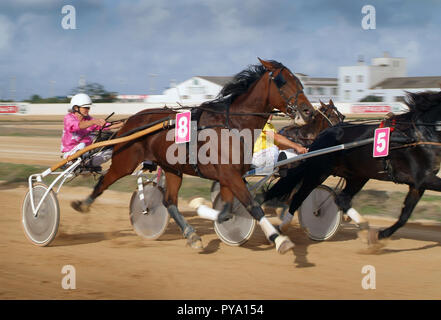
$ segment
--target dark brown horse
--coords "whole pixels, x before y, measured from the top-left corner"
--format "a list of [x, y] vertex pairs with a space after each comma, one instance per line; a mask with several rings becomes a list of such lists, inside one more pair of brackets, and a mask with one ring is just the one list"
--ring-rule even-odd
[[301, 126], [295, 125], [291, 125], [284, 127], [280, 129], [279, 133], [285, 136], [289, 139], [304, 146], [309, 146], [313, 142], [320, 132], [328, 128], [344, 121], [345, 116], [338, 111], [331, 99], [327, 105], [320, 101], [321, 107], [316, 111], [318, 111], [312, 120], [308, 123]]
[[[87, 211], [95, 199], [115, 181], [133, 172], [140, 162], [150, 159], [164, 169], [167, 186], [164, 199], [164, 204], [173, 218], [181, 229], [189, 245], [194, 248], [202, 248], [201, 239], [180, 213], [177, 208], [178, 196], [183, 174], [198, 175], [205, 178], [219, 181], [222, 199], [226, 204], [219, 216], [219, 221], [224, 221], [231, 217], [231, 209], [234, 196], [245, 206], [253, 217], [258, 220], [268, 239], [275, 243], [277, 251], [283, 254], [293, 247], [293, 243], [285, 236], [280, 235], [274, 227], [265, 217], [262, 208], [253, 199], [242, 178], [243, 174], [249, 170], [251, 164], [244, 162], [244, 155], [247, 147], [253, 149], [241, 140], [240, 147], [235, 149], [221, 145], [221, 130], [231, 130], [236, 129], [240, 132], [248, 129], [252, 131], [263, 128], [272, 110], [277, 109], [291, 116], [298, 111], [306, 122], [310, 122], [316, 111], [303, 92], [303, 86], [288, 68], [275, 61], [264, 61], [259, 59], [261, 64], [252, 66], [236, 75], [232, 81], [223, 88], [216, 100], [205, 103], [195, 109], [198, 119], [198, 130], [199, 136], [206, 130], [214, 130], [217, 134], [217, 141], [209, 141], [210, 144], [218, 141], [217, 159], [228, 159], [228, 163], [210, 162], [203, 165], [198, 157], [196, 165], [185, 163], [170, 163], [166, 152], [171, 148], [176, 148], [176, 144], [167, 137], [168, 129], [151, 134], [130, 142], [115, 145], [111, 165], [108, 172], [99, 180], [92, 193], [86, 200], [73, 202], [72, 206], [79, 211]], [[149, 109], [140, 112], [129, 118], [118, 134], [118, 137], [133, 129], [166, 117], [175, 118], [176, 111], [169, 109]], [[233, 157], [240, 153], [240, 163], [233, 162]], [[199, 141], [197, 146], [199, 156], [203, 143]]]

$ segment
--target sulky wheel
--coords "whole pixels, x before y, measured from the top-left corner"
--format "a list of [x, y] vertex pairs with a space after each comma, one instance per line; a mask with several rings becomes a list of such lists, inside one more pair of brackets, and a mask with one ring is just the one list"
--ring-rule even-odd
[[[58, 230], [59, 224], [60, 213], [58, 201], [55, 193], [51, 189], [41, 204], [36, 216], [33, 212], [31, 202], [31, 195], [30, 191], [27, 192], [23, 201], [22, 208], [22, 223], [25, 235], [34, 245], [41, 246], [46, 246], [50, 244], [55, 237]], [[48, 189], [48, 188], [44, 183], [35, 183], [32, 188], [35, 209]]]
[[163, 203], [163, 197], [164, 197], [162, 189], [152, 182], [149, 182], [144, 185], [142, 194], [138, 189], [132, 195], [130, 203], [130, 221], [136, 233], [142, 237], [150, 240], [154, 240], [160, 237], [165, 231], [168, 225], [170, 217], [167, 209]]
[[336, 233], [340, 225], [342, 217], [342, 214], [335, 203], [335, 194], [332, 189], [324, 185], [320, 185], [309, 194], [300, 207], [298, 211], [300, 224], [305, 230], [310, 239], [318, 241], [328, 240]]
[[[256, 221], [249, 213], [239, 200], [235, 198], [234, 199], [232, 208], [233, 218], [230, 219], [221, 223], [214, 221], [214, 227], [215, 231], [219, 238], [225, 243], [231, 246], [240, 246], [250, 239], [254, 231], [256, 225]], [[221, 211], [224, 206], [224, 203], [219, 192], [214, 201], [213, 206], [214, 209]]]

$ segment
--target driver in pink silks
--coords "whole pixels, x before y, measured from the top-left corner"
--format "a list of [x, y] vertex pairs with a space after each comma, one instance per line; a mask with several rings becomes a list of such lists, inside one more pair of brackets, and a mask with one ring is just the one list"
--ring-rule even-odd
[[[67, 158], [69, 156], [91, 144], [93, 141], [91, 134], [93, 131], [97, 131], [104, 127], [103, 130], [116, 129], [123, 127], [123, 122], [117, 123], [111, 125], [102, 119], [95, 119], [88, 115], [89, 113], [92, 102], [90, 98], [87, 94], [81, 93], [72, 97], [71, 102], [71, 111], [64, 118], [64, 127], [61, 144], [61, 151], [63, 154], [63, 158]], [[86, 161], [85, 166], [96, 171], [101, 171], [100, 165], [110, 159], [112, 155], [112, 148], [108, 149], [105, 149], [94, 154]]]

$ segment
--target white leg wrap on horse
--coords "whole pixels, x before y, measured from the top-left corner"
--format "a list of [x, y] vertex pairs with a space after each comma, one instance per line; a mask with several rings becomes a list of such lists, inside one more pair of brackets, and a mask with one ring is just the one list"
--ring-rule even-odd
[[281, 225], [280, 223], [280, 227], [287, 225], [289, 225], [291, 222], [293, 218], [293, 214], [289, 213], [291, 212], [286, 212], [284, 216]]
[[353, 208], [351, 208], [347, 211], [347, 215], [356, 223], [359, 224], [367, 221]]
[[267, 238], [268, 240], [270, 236], [276, 233], [277, 234], [278, 234], [277, 230], [275, 228], [269, 221], [266, 217], [263, 217], [259, 222], [259, 224], [261, 227]]
[[279, 251], [279, 249], [281, 245], [283, 242], [288, 241], [292, 244], [292, 242], [290, 240], [287, 236], [280, 235], [275, 239], [275, 243], [277, 251]]
[[197, 211], [198, 215], [202, 218], [211, 220], [216, 221], [220, 212], [221, 211], [216, 210], [205, 205], [200, 205], [197, 209]]

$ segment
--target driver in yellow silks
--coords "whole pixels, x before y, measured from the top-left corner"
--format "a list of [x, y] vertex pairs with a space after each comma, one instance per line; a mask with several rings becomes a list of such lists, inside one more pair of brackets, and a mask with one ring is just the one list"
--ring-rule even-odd
[[292, 157], [298, 154], [303, 154], [309, 151], [308, 149], [299, 144], [292, 141], [282, 135], [278, 134], [273, 124], [271, 123], [272, 115], [270, 115], [268, 121], [265, 125], [260, 135], [254, 144], [252, 164], [257, 168], [266, 167], [272, 167], [279, 160], [279, 153], [285, 153], [285, 159]]

